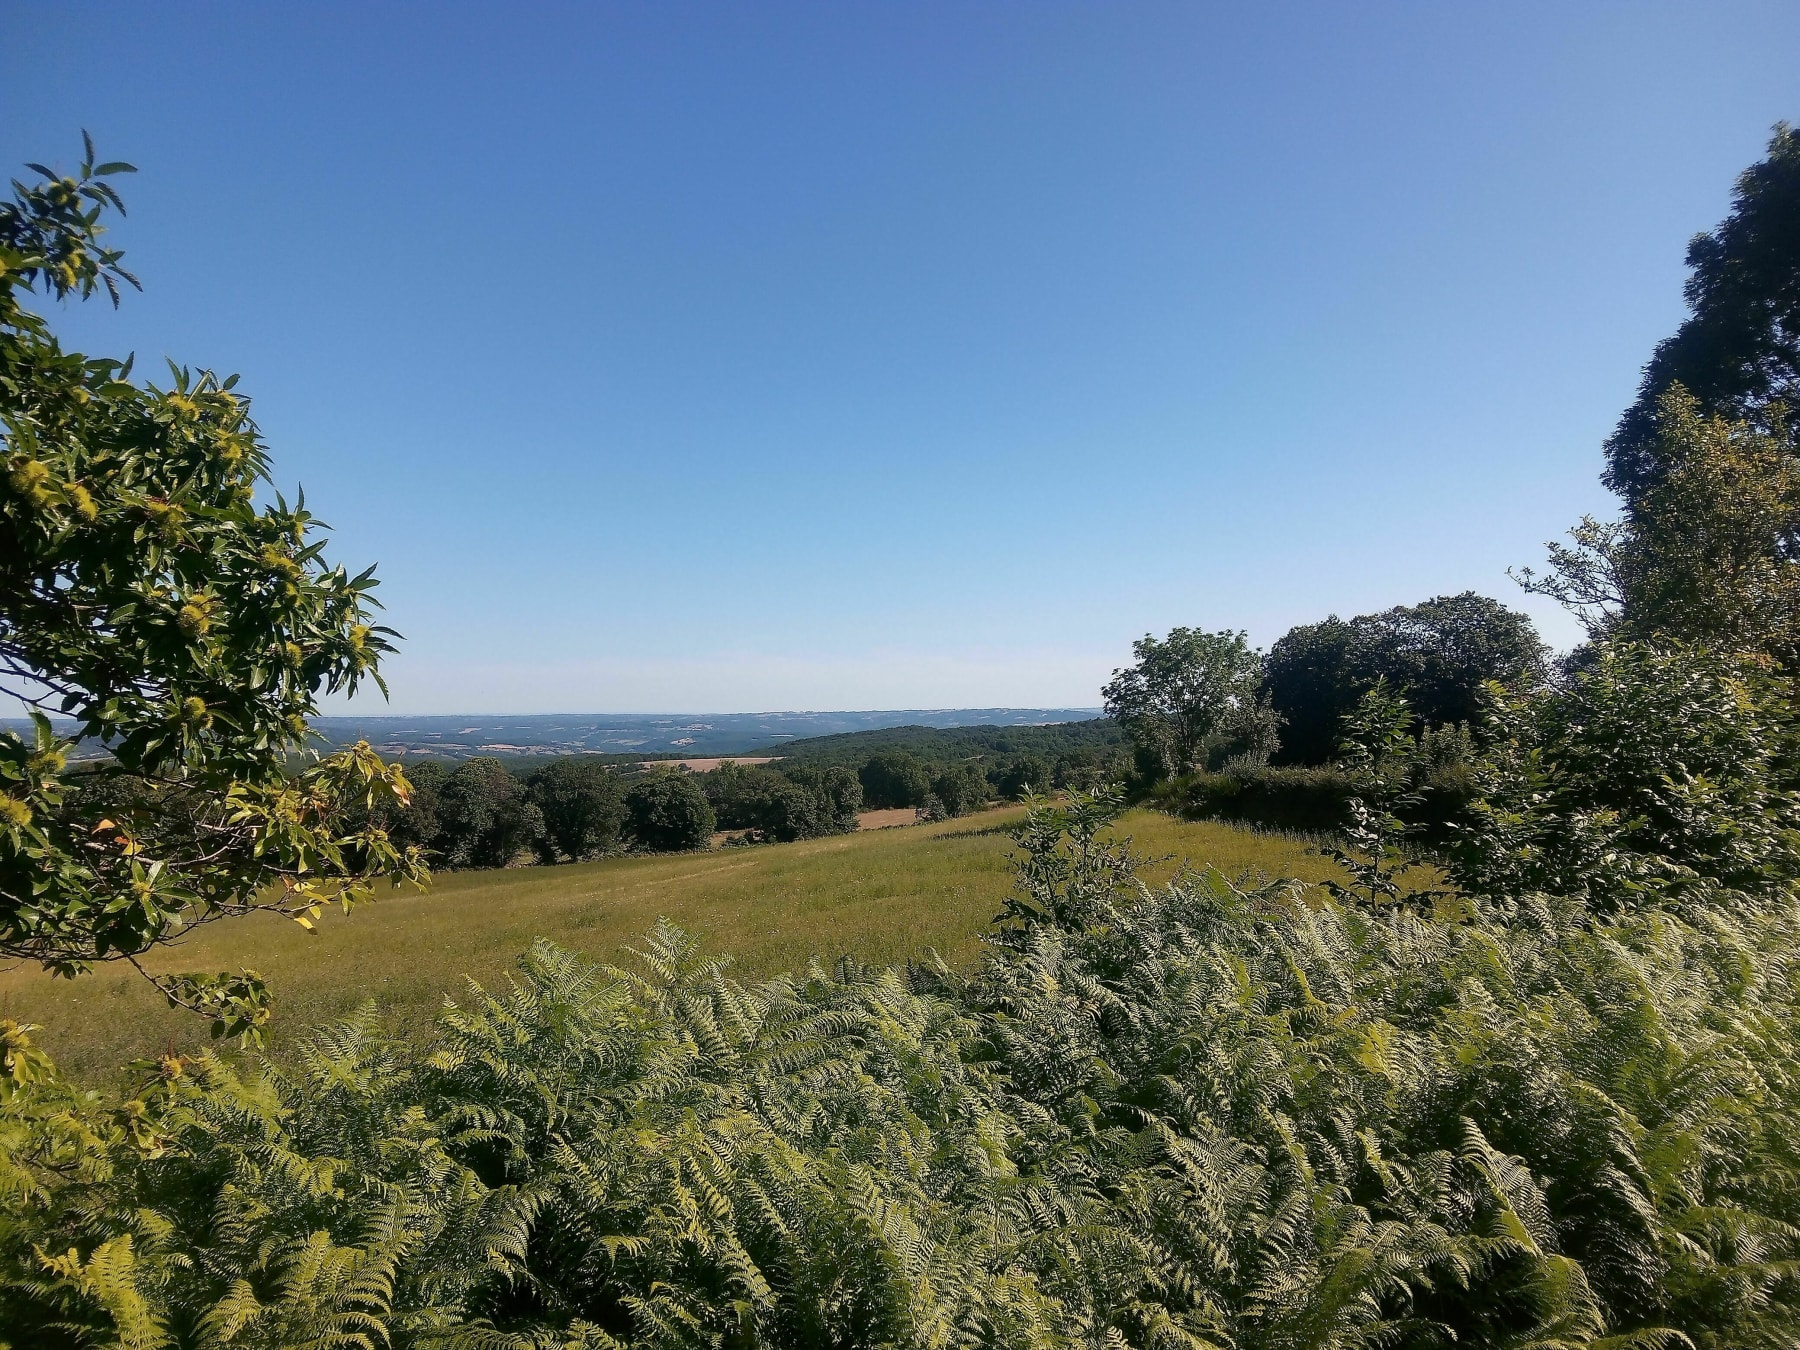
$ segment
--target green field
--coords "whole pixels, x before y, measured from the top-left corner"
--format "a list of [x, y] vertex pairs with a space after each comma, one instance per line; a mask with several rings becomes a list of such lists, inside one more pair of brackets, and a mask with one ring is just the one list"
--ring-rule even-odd
[[[738, 973], [767, 973], [846, 953], [873, 963], [895, 962], [933, 947], [952, 963], [967, 962], [1010, 888], [1012, 842], [1002, 828], [1022, 815], [1016, 807], [943, 823], [702, 854], [616, 859], [593, 863], [441, 875], [427, 894], [397, 894], [345, 916], [329, 913], [312, 936], [289, 921], [263, 916], [215, 924], [146, 963], [159, 970], [259, 969], [277, 992], [275, 1041], [373, 1000], [402, 1028], [419, 1028], [450, 997], [461, 997], [467, 978], [500, 983], [515, 957], [540, 935], [605, 961], [615, 961], [663, 915], [704, 938], [709, 948], [732, 954]], [[129, 968], [110, 967], [74, 982], [56, 981], [29, 967], [0, 972], [0, 1014], [43, 1025], [39, 1041], [77, 1078], [100, 1080], [133, 1058], [203, 1044], [204, 1025], [170, 1008]], [[1331, 867], [1299, 840], [1139, 811], [1125, 817], [1118, 828], [1155, 861], [1145, 879], [1164, 879], [1183, 861], [1235, 873], [1247, 868], [1317, 879]]]

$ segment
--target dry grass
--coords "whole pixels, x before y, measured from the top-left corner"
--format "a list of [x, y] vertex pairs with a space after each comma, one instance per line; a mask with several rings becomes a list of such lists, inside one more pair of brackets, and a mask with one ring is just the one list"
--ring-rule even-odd
[[[425, 895], [397, 895], [345, 916], [330, 914], [311, 937], [291, 922], [261, 916], [209, 926], [156, 961], [161, 970], [259, 969], [278, 994], [276, 1042], [373, 999], [402, 1030], [423, 1028], [447, 997], [462, 997], [467, 977], [500, 985], [516, 956], [541, 935], [605, 961], [629, 959], [624, 949], [663, 916], [704, 937], [711, 948], [732, 953], [739, 973], [760, 974], [801, 965], [813, 954], [889, 964], [934, 948], [953, 963], [968, 962], [1011, 885], [1007, 825], [1022, 813], [1014, 807], [943, 823], [692, 855], [619, 859], [560, 867], [446, 874]], [[20, 967], [0, 973], [0, 1014], [44, 1025], [40, 1040], [76, 1077], [99, 1081], [132, 1058], [199, 1045], [205, 1033], [193, 1017], [172, 1011], [131, 971], [111, 967], [71, 983]], [[1234, 873], [1249, 868], [1317, 880], [1330, 869], [1299, 840], [1134, 811], [1119, 826], [1145, 854], [1169, 856], [1145, 869], [1148, 881], [1168, 877], [1181, 859]]]
[[864, 811], [857, 815], [858, 830], [872, 830], [914, 825], [917, 821], [917, 811], [910, 807]]

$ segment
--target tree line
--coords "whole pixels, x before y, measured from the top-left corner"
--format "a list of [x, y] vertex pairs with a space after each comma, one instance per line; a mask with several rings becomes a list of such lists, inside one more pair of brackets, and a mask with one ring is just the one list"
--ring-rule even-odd
[[763, 766], [726, 761], [710, 772], [693, 773], [677, 765], [622, 765], [587, 756], [562, 756], [524, 768], [487, 755], [453, 763], [425, 760], [407, 767], [407, 800], [384, 798], [352, 810], [349, 821], [360, 830], [379, 830], [392, 848], [415, 851], [433, 867], [456, 869], [583, 861], [630, 852], [663, 853], [707, 849], [720, 831], [739, 843], [787, 842], [856, 830], [862, 810], [912, 809], [920, 820], [950, 819], [982, 809], [997, 799], [1010, 800], [1094, 777], [1087, 761], [1066, 757], [1055, 762], [1033, 755], [923, 758], [905, 749], [881, 750], [852, 765], [835, 762], [846, 750], [838, 745], [823, 752]]
[[1244, 633], [1177, 628], [1161, 639], [1148, 635], [1133, 645], [1134, 665], [1116, 672], [1104, 691], [1107, 709], [1132, 739], [1135, 771], [1146, 783], [1231, 764], [1319, 766], [1335, 759], [1347, 718], [1363, 697], [1380, 684], [1405, 691], [1418, 730], [1464, 727], [1478, 719], [1491, 684], [1520, 689], [1542, 681], [1551, 671], [1548, 652], [1527, 616], [1490, 598], [1467, 592], [1344, 620], [1335, 616], [1291, 629], [1265, 653], [1251, 647]]

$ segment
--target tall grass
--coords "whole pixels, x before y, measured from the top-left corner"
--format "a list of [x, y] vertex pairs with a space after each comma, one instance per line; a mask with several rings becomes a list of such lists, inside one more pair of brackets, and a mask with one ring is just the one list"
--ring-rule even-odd
[[[440, 875], [428, 894], [398, 894], [346, 916], [328, 914], [315, 935], [266, 914], [214, 925], [146, 963], [154, 970], [258, 969], [277, 992], [273, 1045], [373, 1000], [384, 1018], [407, 1033], [425, 1030], [447, 996], [461, 996], [469, 979], [502, 985], [517, 956], [541, 936], [600, 961], [617, 961], [664, 916], [701, 938], [709, 950], [734, 953], [734, 974], [749, 977], [800, 967], [814, 954], [889, 965], [934, 948], [954, 965], [966, 964], [1012, 885], [1010, 826], [1023, 814], [1015, 807], [932, 825], [693, 855], [617, 859], [588, 864]], [[99, 1082], [134, 1058], [200, 1046], [206, 1030], [194, 1017], [166, 1008], [157, 994], [127, 968], [107, 968], [74, 982], [52, 980], [33, 968], [0, 971], [0, 1015], [43, 1025], [38, 1041], [77, 1079]], [[1155, 860], [1143, 874], [1152, 883], [1170, 876], [1183, 862], [1317, 879], [1331, 870], [1300, 838], [1259, 834], [1217, 822], [1185, 822], [1152, 812], [1135, 812], [1117, 827]]]

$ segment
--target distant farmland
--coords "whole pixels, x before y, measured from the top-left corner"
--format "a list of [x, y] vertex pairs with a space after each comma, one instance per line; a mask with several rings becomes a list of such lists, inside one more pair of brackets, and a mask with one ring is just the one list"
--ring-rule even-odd
[[579, 753], [630, 755], [660, 754], [704, 759], [767, 752], [803, 739], [904, 726], [939, 728], [984, 726], [1020, 727], [1090, 720], [1102, 715], [1095, 708], [986, 708], [852, 712], [785, 712], [729, 714], [648, 714], [398, 717], [320, 717], [312, 725], [331, 745], [342, 745], [365, 739], [386, 754], [459, 759], [476, 755], [533, 756]]

